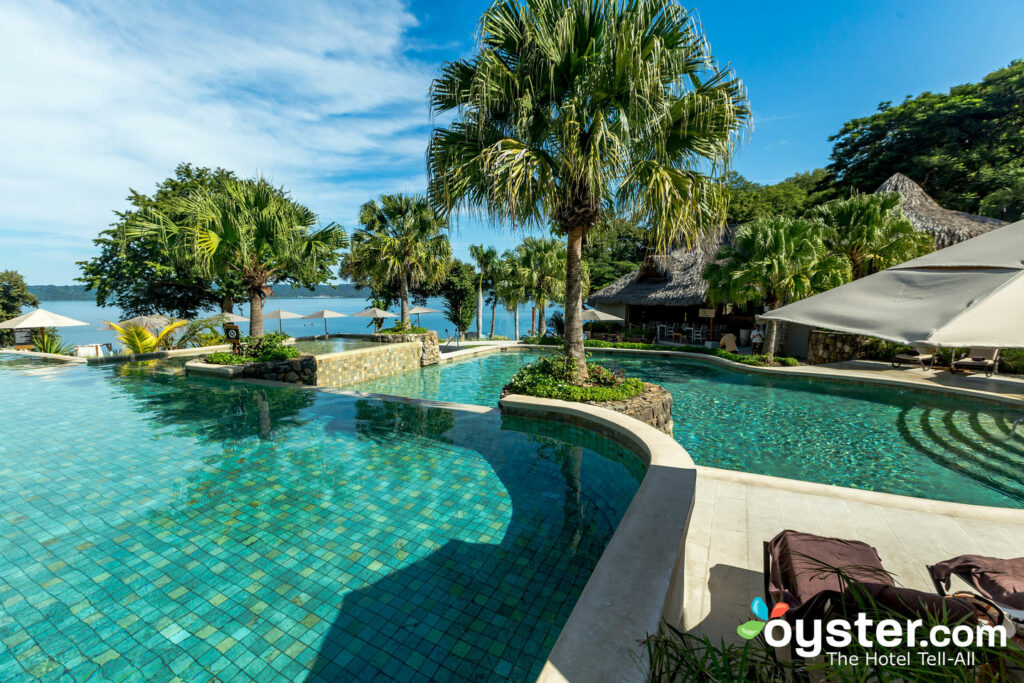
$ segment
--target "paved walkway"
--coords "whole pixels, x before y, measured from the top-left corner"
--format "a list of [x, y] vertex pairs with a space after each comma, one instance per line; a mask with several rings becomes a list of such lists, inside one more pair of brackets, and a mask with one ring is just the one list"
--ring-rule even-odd
[[698, 476], [695, 502], [686, 542], [685, 627], [710, 636], [736, 640], [736, 626], [750, 618], [750, 602], [755, 596], [763, 596], [763, 543], [785, 529], [860, 540], [876, 547], [886, 569], [894, 573], [898, 584], [921, 590], [933, 591], [925, 566], [960, 554], [973, 553], [1001, 557], [1024, 556], [1024, 511], [993, 511], [993, 519], [983, 519], [991, 508], [978, 508], [975, 516], [941, 514], [923, 510], [936, 504], [911, 498], [908, 504], [922, 509], [892, 507], [901, 497], [881, 495], [882, 504], [865, 502], [865, 493], [753, 475], [748, 479], [730, 472], [701, 468]]

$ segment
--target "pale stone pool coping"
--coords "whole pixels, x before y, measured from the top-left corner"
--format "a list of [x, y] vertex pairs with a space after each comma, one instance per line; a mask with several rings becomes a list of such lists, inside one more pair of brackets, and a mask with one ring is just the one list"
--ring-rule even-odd
[[1, 348], [0, 353], [40, 359], [62, 361], [70, 363], [85, 363], [89, 360], [84, 357], [69, 356], [32, 351]]

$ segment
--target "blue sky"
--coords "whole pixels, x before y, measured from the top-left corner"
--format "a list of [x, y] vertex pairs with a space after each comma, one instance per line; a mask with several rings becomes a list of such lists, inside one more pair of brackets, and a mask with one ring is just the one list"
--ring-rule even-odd
[[[69, 284], [78, 273], [73, 263], [94, 253], [90, 240], [111, 221], [111, 210], [123, 207], [129, 186], [147, 192], [180, 161], [230, 168], [243, 175], [265, 174], [328, 220], [352, 228], [360, 203], [383, 192], [422, 192], [425, 186], [424, 151], [430, 126], [426, 88], [444, 61], [470, 54], [478, 17], [488, 3], [381, 0], [362, 2], [70, 2], [0, 0], [0, 239], [0, 269], [16, 268], [33, 284]], [[695, 6], [717, 59], [731, 64], [748, 87], [755, 123], [736, 157], [734, 168], [755, 181], [770, 182], [828, 163], [828, 139], [847, 119], [872, 113], [879, 102], [973, 81], [1023, 55], [1020, 38], [1024, 23], [1024, 2], [1017, 1], [917, 2], [705, 2]], [[452, 237], [457, 256], [465, 257], [469, 243], [484, 242], [506, 249], [517, 242], [516, 234], [464, 219]]]

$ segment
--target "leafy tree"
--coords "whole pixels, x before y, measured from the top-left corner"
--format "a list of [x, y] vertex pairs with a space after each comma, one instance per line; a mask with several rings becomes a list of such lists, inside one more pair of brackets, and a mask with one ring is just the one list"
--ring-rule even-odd
[[470, 206], [485, 209], [494, 221], [504, 220], [515, 226], [547, 226], [567, 240], [565, 353], [575, 361], [578, 377], [587, 378], [581, 319], [583, 295], [582, 246], [590, 230], [600, 222], [603, 205], [614, 204], [649, 227], [651, 244], [662, 249], [680, 241], [692, 242], [719, 229], [724, 220], [724, 197], [717, 179], [730, 154], [734, 137], [749, 115], [742, 85], [729, 70], [718, 70], [695, 21], [673, 0], [636, 0], [628, 3], [575, 0], [500, 0], [484, 13], [475, 56], [447, 64], [432, 86], [432, 110], [439, 117], [455, 112], [451, 125], [433, 130], [428, 152], [432, 199], [446, 211]]
[[565, 295], [566, 279], [565, 273], [566, 263], [566, 245], [555, 238], [526, 237], [516, 250], [524, 272], [526, 290], [534, 304], [534, 309], [531, 315], [531, 335], [536, 332], [543, 335], [545, 328], [545, 308], [548, 303], [562, 301]]
[[[39, 300], [36, 296], [30, 293], [22, 275], [16, 270], [2, 270], [0, 274], [0, 321], [6, 321], [21, 315], [23, 306], [39, 306]], [[0, 330], [0, 347], [13, 345], [13, 332], [9, 330]]]
[[[829, 289], [849, 281], [851, 273], [849, 261], [842, 255], [830, 253], [825, 243], [826, 226], [819, 221], [769, 216], [738, 227], [731, 241], [720, 248], [713, 263], [705, 267], [704, 276], [708, 283], [708, 298], [715, 303], [761, 303], [772, 309]], [[776, 323], [771, 321], [766, 346], [769, 357], [773, 357], [776, 345]]]
[[155, 209], [144, 209], [125, 226], [123, 233], [127, 241], [154, 236], [159, 237], [176, 268], [203, 278], [237, 277], [249, 298], [250, 306], [250, 336], [260, 336], [263, 332], [262, 307], [271, 283], [287, 281], [311, 288], [328, 280], [338, 259], [337, 250], [347, 244], [346, 235], [340, 227], [333, 224], [314, 230], [316, 215], [306, 207], [293, 201], [285, 191], [260, 178], [226, 181], [218, 191], [202, 190], [174, 203], [174, 209], [185, 220], [176, 222], [167, 214]]
[[728, 224], [733, 225], [746, 223], [757, 219], [775, 215], [787, 217], [798, 217], [811, 207], [821, 201], [823, 197], [820, 187], [827, 181], [827, 174], [822, 168], [810, 172], [797, 174], [773, 185], [764, 185], [750, 181], [734, 171], [726, 175], [726, 184], [728, 195]]
[[473, 303], [476, 293], [477, 276], [473, 266], [453, 258], [446, 278], [439, 288], [439, 292], [444, 300], [444, 314], [446, 319], [453, 324], [460, 335], [465, 335], [473, 321], [475, 313]]
[[497, 275], [495, 283], [495, 297], [501, 301], [507, 310], [513, 313], [514, 321], [514, 340], [520, 338], [519, 307], [530, 298], [528, 289], [529, 275], [520, 254], [515, 251], [505, 251], [497, 265]]
[[591, 288], [597, 291], [639, 267], [648, 252], [647, 234], [645, 229], [629, 219], [618, 216], [610, 212], [606, 212], [601, 221], [590, 233], [588, 243], [585, 248], [585, 259], [589, 268]]
[[347, 275], [380, 291], [395, 283], [398, 287], [398, 300], [401, 305], [401, 326], [409, 326], [409, 305], [411, 288], [422, 283], [433, 284], [440, 282], [445, 277], [451, 256], [449, 240], [443, 231], [447, 228], [446, 222], [437, 216], [425, 198], [405, 195], [382, 195], [378, 201], [367, 202], [360, 210], [361, 228], [352, 234], [350, 252], [343, 261], [342, 275]]
[[895, 172], [901, 172], [917, 182], [943, 207], [974, 213], [989, 211], [996, 217], [1011, 221], [1022, 218], [1021, 204], [1002, 200], [1008, 193], [1020, 196], [1024, 167], [1024, 61], [1016, 60], [1007, 67], [990, 73], [979, 83], [956, 86], [947, 93], [923, 93], [894, 106], [889, 102], [880, 103], [876, 114], [848, 121], [831, 139], [833, 147], [829, 169], [841, 191], [871, 192]]
[[[498, 253], [494, 247], [488, 247], [482, 245], [470, 245], [469, 251], [479, 271], [477, 285], [477, 313], [476, 317], [477, 325], [477, 339], [483, 339], [483, 312], [485, 283], [489, 291], [493, 288], [495, 269], [498, 262]], [[497, 302], [492, 296], [492, 312], [491, 335], [493, 337], [494, 319], [494, 310]]]
[[845, 199], [836, 199], [815, 208], [808, 215], [822, 221], [828, 228], [824, 236], [825, 244], [830, 252], [843, 255], [850, 261], [853, 279], [858, 279], [928, 253], [934, 249], [934, 239], [927, 233], [917, 231], [900, 209], [901, 198], [897, 192], [874, 194], [857, 194]]
[[94, 291], [97, 306], [117, 306], [125, 317], [160, 314], [183, 318], [194, 318], [200, 310], [218, 306], [224, 312], [232, 312], [236, 298], [245, 296], [237, 277], [227, 273], [217, 277], [202, 276], [189, 269], [176, 268], [165, 245], [158, 235], [148, 235], [125, 243], [122, 234], [127, 225], [144, 211], [159, 211], [176, 223], [184, 222], [187, 217], [180, 207], [183, 200], [200, 191], [217, 192], [226, 182], [235, 180], [234, 174], [221, 168], [213, 170], [182, 163], [177, 166], [174, 175], [157, 184], [156, 192], [150, 197], [130, 189], [127, 199], [132, 208], [126, 211], [114, 211], [117, 219], [110, 229], [102, 231], [93, 241], [100, 253], [89, 260], [77, 262], [83, 274], [77, 281], [85, 284], [87, 290]]

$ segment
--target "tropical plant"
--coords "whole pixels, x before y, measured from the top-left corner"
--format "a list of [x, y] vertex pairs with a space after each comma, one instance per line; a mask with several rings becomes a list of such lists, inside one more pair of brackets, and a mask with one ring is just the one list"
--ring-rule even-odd
[[177, 348], [195, 348], [223, 344], [226, 340], [224, 336], [213, 322], [209, 320], [196, 320], [188, 322], [183, 328], [175, 343]]
[[695, 20], [674, 0], [634, 0], [630, 2], [595, 2], [591, 0], [499, 0], [484, 12], [475, 56], [447, 64], [432, 86], [431, 105], [435, 115], [455, 114], [450, 125], [434, 129], [428, 149], [431, 199], [446, 212], [462, 207], [484, 208], [495, 222], [503, 221], [515, 226], [551, 226], [556, 234], [566, 238], [567, 254], [565, 278], [566, 326], [565, 353], [574, 359], [579, 377], [587, 377], [581, 319], [583, 295], [581, 272], [583, 242], [607, 205], [613, 204], [648, 227], [652, 245], [663, 250], [680, 241], [693, 242], [716, 231], [724, 222], [723, 192], [717, 180], [729, 158], [734, 138], [749, 116], [743, 87], [730, 70], [718, 69]]
[[[519, 339], [520, 335], [519, 314], [519, 309], [522, 304], [529, 300], [527, 285], [529, 277], [526, 271], [518, 253], [514, 251], [504, 251], [496, 269], [495, 297], [502, 302], [507, 311], [513, 312], [514, 326], [514, 339]], [[493, 333], [490, 338], [495, 339]]]
[[[5, 321], [22, 315], [22, 308], [26, 306], [39, 306], [39, 299], [29, 291], [28, 287], [20, 273], [14, 270], [0, 271], [0, 321]], [[9, 330], [0, 330], [0, 347], [10, 345], [13, 341], [13, 332]]]
[[74, 352], [74, 346], [69, 344], [65, 344], [60, 336], [55, 329], [49, 328], [40, 333], [35, 333], [32, 338], [35, 351], [43, 353], [58, 355], [72, 355]]
[[194, 318], [201, 310], [216, 306], [223, 312], [232, 312], [235, 299], [245, 294], [236, 275], [224, 272], [214, 277], [176, 266], [172, 260], [167, 246], [158, 235], [151, 235], [125, 242], [122, 233], [127, 224], [142, 211], [158, 210], [175, 223], [187, 220], [188, 215], [180, 209], [183, 200], [200, 191], [219, 191], [227, 181], [236, 179], [233, 173], [221, 168], [211, 169], [183, 163], [178, 165], [173, 176], [159, 182], [153, 195], [146, 195], [130, 189], [127, 199], [131, 207], [124, 211], [115, 211], [116, 221], [110, 228], [101, 232], [93, 242], [100, 252], [88, 261], [77, 262], [83, 275], [76, 280], [85, 284], [86, 290], [93, 291], [97, 305], [119, 307], [124, 319], [144, 315], [163, 314], [181, 318]]
[[822, 221], [828, 228], [825, 234], [825, 245], [832, 252], [846, 256], [850, 261], [853, 279], [860, 278], [928, 253], [934, 249], [934, 240], [929, 234], [917, 230], [904, 215], [900, 207], [899, 193], [876, 193], [872, 194], [856, 194], [844, 199], [833, 200], [811, 210], [808, 215]]
[[[565, 244], [554, 238], [526, 237], [516, 250], [524, 273], [526, 290], [534, 304], [534, 310], [531, 316], [531, 334], [537, 332], [543, 336], [545, 329], [545, 309], [548, 303], [564, 301], [566, 278], [565, 274], [567, 249]], [[584, 263], [581, 269], [581, 279], [586, 279], [587, 270]]]
[[182, 320], [173, 322], [165, 326], [156, 334], [146, 327], [134, 324], [122, 325], [113, 322], [105, 321], [107, 325], [117, 333], [116, 338], [129, 353], [135, 354], [148, 353], [169, 347], [172, 341], [171, 334], [188, 323]]
[[340, 227], [333, 224], [314, 230], [316, 215], [306, 207], [293, 201], [283, 189], [275, 187], [263, 178], [241, 180], [227, 179], [217, 191], [202, 189], [173, 203], [177, 213], [185, 218], [176, 222], [166, 213], [154, 208], [141, 210], [120, 231], [127, 242], [156, 235], [168, 249], [171, 260], [179, 268], [206, 277], [238, 277], [250, 303], [250, 332], [258, 336], [263, 333], [263, 303], [273, 282], [288, 281], [312, 288], [330, 278], [330, 269], [338, 260], [337, 250], [347, 245], [346, 235]]
[[[477, 294], [477, 312], [476, 317], [477, 339], [483, 339], [483, 326], [484, 288], [485, 282], [493, 288], [495, 271], [498, 261], [498, 254], [495, 248], [475, 244], [469, 246], [469, 251], [478, 269]], [[494, 318], [494, 310], [492, 306], [492, 317], [491, 334], [493, 334]]]
[[[830, 253], [825, 244], [826, 226], [817, 220], [771, 217], [757, 220], [739, 227], [731, 239], [719, 249], [715, 261], [705, 268], [704, 276], [708, 283], [708, 298], [713, 303], [760, 303], [772, 309], [842, 284], [851, 278], [850, 263], [844, 256]], [[776, 345], [776, 323], [771, 321], [765, 348], [769, 359], [773, 358]]]
[[451, 264], [447, 277], [440, 287], [440, 293], [444, 301], [444, 314], [446, 319], [453, 324], [460, 335], [464, 335], [472, 323], [475, 312], [472, 303], [475, 293], [476, 274], [472, 266], [456, 259]]
[[410, 288], [421, 284], [432, 285], [444, 280], [451, 257], [450, 245], [446, 234], [447, 222], [437, 215], [424, 197], [397, 195], [382, 195], [378, 201], [369, 201], [362, 206], [360, 213], [361, 228], [353, 233], [350, 252], [344, 260], [342, 274], [368, 285], [398, 283], [401, 308], [400, 324], [409, 325]]

